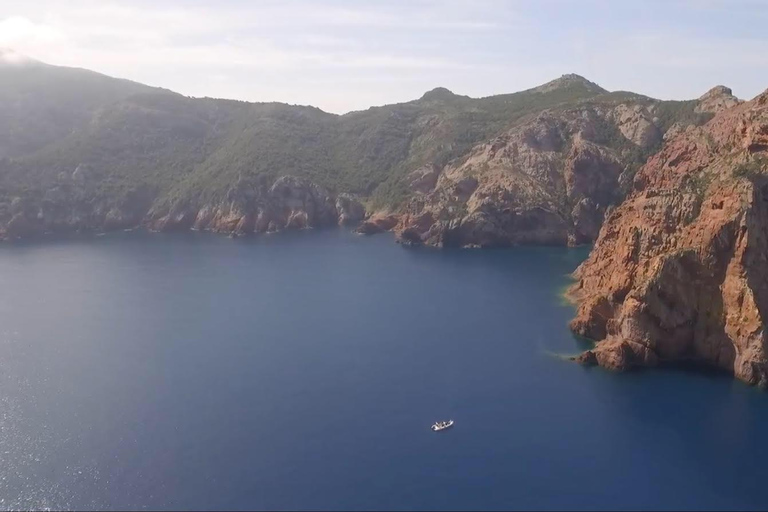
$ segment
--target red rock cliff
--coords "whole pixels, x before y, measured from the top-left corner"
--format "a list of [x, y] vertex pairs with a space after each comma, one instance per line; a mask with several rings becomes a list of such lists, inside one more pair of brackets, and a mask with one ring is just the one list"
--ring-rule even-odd
[[768, 309], [768, 91], [751, 101], [722, 111], [703, 127], [691, 128], [669, 140], [660, 153], [651, 158], [635, 177], [633, 190], [621, 205], [608, 212], [591, 255], [575, 272], [576, 282], [568, 292], [578, 305], [577, 315], [570, 325], [576, 333], [597, 341], [596, 346], [579, 357], [581, 362], [617, 369], [682, 361], [720, 368], [751, 384], [768, 385], [765, 322]]

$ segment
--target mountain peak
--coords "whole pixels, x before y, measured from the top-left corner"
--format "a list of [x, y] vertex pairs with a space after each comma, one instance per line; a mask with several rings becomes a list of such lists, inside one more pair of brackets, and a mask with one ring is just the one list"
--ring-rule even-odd
[[565, 74], [556, 79], [534, 88], [532, 91], [544, 93], [554, 91], [560, 89], [568, 88], [576, 86], [580, 86], [596, 93], [603, 93], [608, 92], [597, 84], [588, 80], [580, 75], [571, 73], [569, 74]]
[[694, 110], [698, 112], [716, 113], [741, 103], [741, 100], [734, 96], [731, 89], [722, 85], [717, 85], [708, 91], [698, 99], [698, 103]]
[[732, 89], [723, 85], [718, 85], [713, 87], [708, 91], [699, 99], [703, 99], [707, 97], [716, 96], [720, 96], [724, 95], [729, 96], [733, 96]]
[[443, 87], [437, 87], [425, 93], [420, 99], [422, 100], [433, 101], [448, 100], [458, 96], [448, 89]]
[[41, 64], [40, 62], [33, 59], [10, 48], [0, 47], [0, 66], [24, 66]]

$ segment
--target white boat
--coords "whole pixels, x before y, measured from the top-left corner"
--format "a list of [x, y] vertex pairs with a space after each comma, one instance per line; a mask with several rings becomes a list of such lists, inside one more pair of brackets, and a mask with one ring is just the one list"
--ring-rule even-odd
[[447, 420], [449, 421], [445, 421], [437, 422], [431, 426], [431, 429], [436, 432], [440, 431], [445, 430], [453, 426], [454, 422], [453, 420]]

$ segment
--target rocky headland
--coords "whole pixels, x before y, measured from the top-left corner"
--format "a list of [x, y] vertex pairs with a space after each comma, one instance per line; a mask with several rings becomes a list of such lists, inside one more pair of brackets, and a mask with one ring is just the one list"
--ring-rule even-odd
[[687, 128], [669, 140], [634, 177], [631, 194], [618, 206], [609, 211], [590, 256], [575, 272], [576, 282], [568, 292], [579, 308], [571, 326], [575, 333], [596, 341], [595, 347], [576, 358], [583, 363], [618, 369], [684, 362], [721, 369], [748, 383], [768, 386], [765, 321], [768, 307], [768, 91], [749, 102], [717, 101], [718, 114], [704, 126]]

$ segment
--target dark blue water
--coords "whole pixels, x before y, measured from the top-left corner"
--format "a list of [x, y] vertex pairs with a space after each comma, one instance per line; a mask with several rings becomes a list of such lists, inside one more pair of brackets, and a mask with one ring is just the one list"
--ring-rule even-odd
[[[586, 251], [548, 248], [487, 251], [404, 250], [387, 236], [365, 238], [334, 230], [234, 240], [212, 235], [117, 234], [98, 238], [2, 245], [0, 255], [0, 508], [303, 509], [403, 509], [766, 508], [768, 499], [764, 462], [768, 447], [768, 395], [723, 377], [678, 371], [657, 371], [618, 375], [578, 366], [555, 356], [579, 351], [566, 327], [572, 311], [558, 296], [567, 279]], [[437, 435], [428, 430], [432, 421], [455, 418], [455, 428]]]

